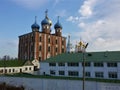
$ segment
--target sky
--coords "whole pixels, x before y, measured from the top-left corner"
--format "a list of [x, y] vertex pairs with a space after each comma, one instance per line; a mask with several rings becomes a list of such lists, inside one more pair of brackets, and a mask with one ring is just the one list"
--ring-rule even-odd
[[120, 49], [120, 0], [0, 0], [0, 57], [3, 57], [4, 55], [8, 55], [12, 57], [17, 57], [18, 55], [18, 40], [19, 40], [18, 36], [31, 32], [31, 26], [35, 21], [35, 16], [37, 16], [37, 22], [40, 26], [40, 32], [41, 30], [41, 22], [45, 17], [45, 12], [47, 8], [48, 10], [48, 17], [51, 19], [52, 23], [52, 33], [54, 33], [54, 25], [57, 21], [57, 16], [60, 16], [60, 22], [63, 26], [62, 35], [66, 37], [71, 36], [71, 42], [74, 49], [75, 44], [79, 42], [81, 40], [85, 42], [83, 43], [89, 43], [89, 44], [86, 51], [90, 52], [97, 51], [119, 51]]

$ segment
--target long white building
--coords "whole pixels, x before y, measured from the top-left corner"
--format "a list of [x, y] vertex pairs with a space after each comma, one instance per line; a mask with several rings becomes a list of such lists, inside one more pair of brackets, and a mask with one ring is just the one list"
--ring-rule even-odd
[[32, 73], [30, 74], [36, 73], [33, 71], [37, 71], [39, 68], [39, 61], [37, 60], [29, 61], [31, 60], [26, 61], [20, 60], [5, 60], [3, 61], [4, 60], [0, 61], [0, 75], [3, 74], [8, 74], [21, 73]]
[[[104, 52], [89, 52], [85, 53], [85, 77], [88, 78], [95, 78], [112, 79], [120, 79], [120, 51], [106, 51]], [[70, 77], [82, 77], [83, 75], [83, 52], [79, 53], [75, 52], [77, 53], [65, 53], [58, 55], [54, 57], [52, 57], [44, 61], [40, 62], [40, 74], [43, 75], [59, 76]]]

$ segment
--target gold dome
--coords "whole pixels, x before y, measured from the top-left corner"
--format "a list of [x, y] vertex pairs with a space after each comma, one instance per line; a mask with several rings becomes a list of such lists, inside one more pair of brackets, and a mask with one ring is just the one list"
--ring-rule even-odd
[[50, 25], [51, 26], [52, 26], [52, 22], [48, 17], [48, 21]]

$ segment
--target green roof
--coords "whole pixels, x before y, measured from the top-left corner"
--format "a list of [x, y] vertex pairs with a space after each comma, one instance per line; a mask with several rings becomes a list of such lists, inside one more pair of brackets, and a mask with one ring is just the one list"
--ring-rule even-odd
[[[103, 52], [86, 52], [85, 55], [85, 61], [90, 62], [119, 62], [120, 60], [120, 51], [107, 51]], [[60, 54], [54, 57], [49, 58], [44, 61], [41, 62], [82, 62], [83, 60], [83, 53], [63, 53], [61, 54]]]
[[24, 65], [25, 61], [21, 60], [0, 60], [0, 67], [16, 67]]

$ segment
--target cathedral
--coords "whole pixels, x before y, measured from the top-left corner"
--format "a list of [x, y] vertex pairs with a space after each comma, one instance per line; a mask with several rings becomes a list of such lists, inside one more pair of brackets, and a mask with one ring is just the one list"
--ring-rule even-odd
[[63, 37], [62, 34], [62, 26], [59, 20], [59, 16], [58, 19], [55, 25], [54, 24], [55, 33], [52, 34], [51, 31], [52, 22], [49, 18], [48, 16], [48, 12], [46, 10], [45, 14], [45, 18], [41, 21], [41, 31], [39, 30], [40, 28], [39, 24], [37, 24], [37, 21], [35, 16], [35, 20], [34, 24], [31, 25], [32, 32], [19, 36], [19, 42], [18, 55], [18, 59], [21, 60], [31, 60], [36, 59], [40, 61], [41, 61], [54, 56], [59, 54], [67, 52], [66, 51], [66, 37]]

